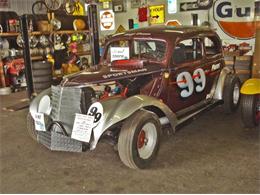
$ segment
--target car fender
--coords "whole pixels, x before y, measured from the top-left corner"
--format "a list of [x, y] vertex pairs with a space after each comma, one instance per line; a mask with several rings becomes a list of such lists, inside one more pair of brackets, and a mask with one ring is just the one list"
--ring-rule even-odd
[[251, 78], [253, 79], [250, 79], [246, 81], [245, 82], [242, 86], [240, 91], [242, 94], [251, 95], [260, 94], [260, 79], [255, 78]]
[[214, 94], [213, 99], [219, 100], [223, 100], [223, 94], [225, 82], [226, 76], [233, 73], [233, 71], [227, 67], [224, 67], [221, 71], [221, 72], [218, 78], [217, 84], [215, 89], [215, 93]]
[[173, 130], [174, 131], [175, 131], [175, 127], [177, 123], [177, 119], [175, 115], [170, 109], [169, 107], [159, 100], [153, 97], [148, 96], [144, 95], [136, 95], [126, 99], [122, 98], [112, 98], [109, 100], [99, 102], [102, 104], [104, 112], [103, 116], [103, 120], [93, 129], [94, 140], [91, 142], [90, 149], [92, 149], [93, 150], [96, 146], [100, 138], [106, 130], [107, 130], [114, 125], [124, 120], [140, 109], [144, 109], [147, 107], [151, 106], [155, 107], [159, 109], [165, 114], [169, 121]]

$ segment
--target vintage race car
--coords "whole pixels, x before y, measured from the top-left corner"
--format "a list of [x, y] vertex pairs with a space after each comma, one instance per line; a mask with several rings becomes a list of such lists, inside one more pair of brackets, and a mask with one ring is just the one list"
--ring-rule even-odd
[[212, 29], [201, 27], [175, 27], [157, 26], [128, 31], [122, 34], [114, 35], [107, 43], [100, 63], [95, 70], [85, 71], [68, 76], [57, 86], [53, 86], [39, 94], [31, 103], [28, 118], [28, 130], [32, 138], [52, 150], [80, 152], [95, 149], [99, 141], [108, 140], [115, 146], [123, 163], [131, 168], [146, 168], [156, 156], [158, 149], [163, 126], [168, 125], [173, 133], [179, 125], [203, 111], [219, 103], [223, 103], [223, 107], [227, 113], [235, 112], [239, 104], [240, 94], [240, 82], [237, 76], [224, 65], [221, 42], [217, 34]]

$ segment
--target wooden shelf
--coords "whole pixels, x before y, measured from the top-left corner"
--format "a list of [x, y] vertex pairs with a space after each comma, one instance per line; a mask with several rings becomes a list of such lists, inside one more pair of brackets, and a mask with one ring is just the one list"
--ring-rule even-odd
[[0, 37], [14, 37], [19, 35], [19, 33], [14, 33], [16, 32], [12, 33], [0, 33]]
[[[82, 30], [78, 31], [70, 30], [60, 30], [62, 31], [58, 31], [44, 32], [36, 31], [29, 33], [32, 35], [37, 35], [50, 34], [54, 32], [58, 34], [66, 34], [81, 33], [89, 33], [89, 30]], [[19, 35], [21, 33], [12, 32], [8, 32], [10, 33], [0, 33], [0, 37], [15, 37]]]

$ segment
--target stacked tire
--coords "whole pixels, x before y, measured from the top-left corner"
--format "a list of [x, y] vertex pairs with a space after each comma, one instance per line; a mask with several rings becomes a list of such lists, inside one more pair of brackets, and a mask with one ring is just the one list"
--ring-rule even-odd
[[34, 91], [38, 94], [39, 93], [45, 89], [49, 88], [51, 86], [52, 82], [52, 65], [50, 62], [44, 61], [36, 61], [32, 63], [32, 74]]

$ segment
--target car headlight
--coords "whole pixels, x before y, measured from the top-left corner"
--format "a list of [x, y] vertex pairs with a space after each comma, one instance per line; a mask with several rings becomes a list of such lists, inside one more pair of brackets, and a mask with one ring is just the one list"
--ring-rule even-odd
[[41, 113], [43, 113], [47, 115], [50, 115], [52, 108], [51, 104], [51, 100], [49, 96], [48, 95], [44, 95], [39, 102], [38, 108], [38, 112]]

